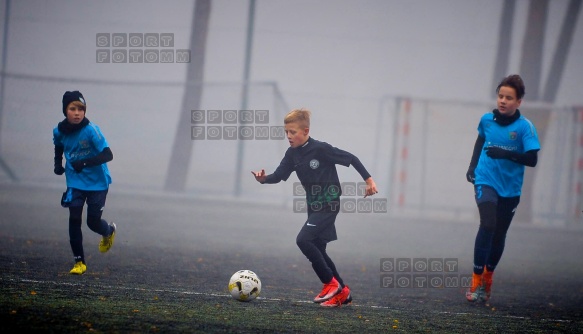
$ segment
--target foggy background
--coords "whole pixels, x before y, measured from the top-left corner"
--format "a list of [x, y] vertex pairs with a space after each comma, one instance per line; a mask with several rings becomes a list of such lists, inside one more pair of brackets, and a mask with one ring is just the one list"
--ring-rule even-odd
[[[500, 79], [493, 76], [504, 2], [455, 0], [427, 1], [260, 1], [256, 2], [251, 58], [248, 110], [269, 110], [271, 126], [282, 125], [283, 116], [289, 109], [304, 107], [312, 110], [311, 136], [358, 155], [377, 182], [380, 197], [389, 200], [389, 214], [476, 222], [477, 217], [472, 188], [465, 179], [480, 116], [496, 107], [493, 91]], [[204, 65], [204, 82], [200, 106], [183, 106], [183, 95], [192, 93], [185, 86], [188, 63], [98, 63], [96, 37], [100, 33], [174, 33], [174, 49], [189, 49], [194, 1], [11, 1], [7, 38], [3, 46], [4, 88], [0, 118], [0, 156], [19, 181], [13, 181], [4, 168], [0, 173], [0, 181], [39, 184], [65, 188], [64, 178], [53, 174], [52, 128], [63, 119], [61, 99], [65, 90], [80, 90], [87, 99], [87, 117], [101, 128], [115, 156], [109, 165], [113, 180], [111, 191], [163, 192], [177, 125], [191, 120], [180, 115], [186, 110], [241, 110], [249, 1], [211, 1]], [[583, 156], [578, 141], [582, 126], [573, 107], [583, 105], [583, 26], [579, 14], [554, 104], [541, 104], [552, 111], [533, 183], [533, 222], [547, 226], [580, 226], [580, 195], [573, 186], [582, 179], [577, 159]], [[285, 183], [261, 187], [249, 172], [263, 168], [269, 173], [275, 169], [288, 146], [286, 140], [244, 141], [244, 161], [237, 163], [238, 141], [195, 140], [183, 194], [220, 199], [231, 198], [291, 206], [295, 174]], [[544, 35], [541, 83], [547, 79], [569, 0], [549, 1]], [[507, 74], [519, 72], [530, 1], [518, 0], [514, 9]], [[362, 181], [353, 168], [338, 167], [341, 181], [354, 182]], [[406, 138], [399, 134], [408, 108], [411, 134]], [[2, 36], [6, 30], [6, 0], [0, 1]], [[528, 101], [533, 88], [526, 82], [525, 104], [540, 107], [539, 101]], [[242, 170], [241, 193], [237, 197], [234, 191], [238, 170]], [[398, 150], [406, 146], [410, 151], [410, 160], [399, 159]], [[405, 182], [396, 176], [403, 171], [408, 173]]]

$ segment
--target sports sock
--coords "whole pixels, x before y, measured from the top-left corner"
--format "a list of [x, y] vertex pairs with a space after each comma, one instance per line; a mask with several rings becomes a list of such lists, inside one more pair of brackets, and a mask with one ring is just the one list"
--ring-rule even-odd
[[491, 249], [491, 245], [494, 232], [490, 231], [483, 227], [480, 227], [477, 234], [475, 242], [474, 253], [474, 273], [478, 274], [482, 274], [485, 265], [489, 255]]
[[69, 230], [70, 244], [72, 252], [73, 253], [75, 262], [81, 261], [85, 263], [84, 257], [83, 240], [82, 231], [81, 226], [82, 222], [81, 218], [74, 216], [70, 216], [69, 221]]

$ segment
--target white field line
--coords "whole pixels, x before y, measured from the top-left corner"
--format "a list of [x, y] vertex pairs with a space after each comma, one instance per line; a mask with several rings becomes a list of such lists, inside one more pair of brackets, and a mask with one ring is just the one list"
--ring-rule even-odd
[[[230, 294], [212, 293], [190, 291], [186, 291], [166, 289], [152, 289], [105, 285], [81, 283], [60, 282], [52, 281], [45, 281], [26, 279], [0, 278], [1, 281], [32, 283], [61, 286], [69, 286], [92, 287], [96, 289], [126, 290], [152, 292], [169, 293], [213, 297], [232, 298]], [[487, 318], [499, 318], [525, 320], [545, 322], [571, 323], [573, 320], [557, 319], [534, 319], [530, 317], [506, 315], [496, 315], [478, 314], [466, 312], [431, 311], [429, 311], [436, 314], [459, 316], [464, 316], [469, 315]], [[365, 305], [353, 304], [349, 307], [389, 310], [393, 312], [408, 312], [411, 310], [403, 309], [397, 309], [385, 306]], [[257, 297], [258, 300], [273, 302], [290, 301], [288, 302], [299, 303], [313, 304], [313, 301], [301, 300], [290, 300], [277, 298]]]

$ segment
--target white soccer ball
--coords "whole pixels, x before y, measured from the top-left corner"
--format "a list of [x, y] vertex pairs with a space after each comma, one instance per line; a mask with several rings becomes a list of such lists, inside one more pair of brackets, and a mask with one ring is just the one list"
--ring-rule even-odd
[[253, 271], [249, 270], [240, 270], [234, 273], [230, 279], [228, 287], [231, 294], [234, 299], [241, 301], [250, 301], [256, 298], [259, 294], [261, 290], [261, 282], [259, 278]]

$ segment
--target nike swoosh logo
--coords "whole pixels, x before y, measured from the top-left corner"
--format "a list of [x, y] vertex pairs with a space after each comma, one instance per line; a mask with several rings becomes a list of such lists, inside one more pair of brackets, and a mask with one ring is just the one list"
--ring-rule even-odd
[[308, 226], [315, 226], [317, 225], [311, 224], [309, 222], [305, 224]]

